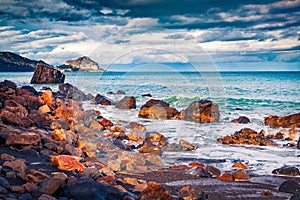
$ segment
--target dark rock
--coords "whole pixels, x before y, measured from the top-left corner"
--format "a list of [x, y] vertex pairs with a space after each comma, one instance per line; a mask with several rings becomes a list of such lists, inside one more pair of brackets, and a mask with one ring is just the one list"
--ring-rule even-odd
[[282, 117], [281, 118], [277, 116], [269, 116], [266, 118], [265, 118], [264, 122], [266, 126], [277, 127], [289, 127], [291, 128], [300, 127], [300, 113], [298, 113], [296, 114], [290, 115]]
[[159, 105], [163, 107], [169, 107], [169, 104], [165, 102], [160, 100], [150, 99], [150, 100], [146, 102], [147, 103], [143, 105], [142, 108], [149, 108], [155, 105]]
[[40, 186], [39, 191], [46, 194], [51, 195], [55, 193], [61, 185], [62, 183], [62, 179], [54, 177], [49, 177], [51, 178], [48, 178], [39, 183]]
[[136, 107], [136, 101], [134, 97], [132, 96], [126, 96], [118, 102], [115, 107], [119, 109], [135, 109]]
[[6, 143], [5, 143], [7, 146], [12, 145], [18, 145], [16, 146], [23, 145], [35, 145], [39, 143], [40, 143], [41, 140], [39, 135], [35, 133], [31, 132], [23, 132], [20, 134], [9, 134], [6, 139]]
[[81, 101], [91, 100], [91, 96], [89, 95], [87, 95], [82, 91], [76, 87], [68, 83], [64, 83], [66, 84], [61, 84], [59, 85], [59, 89], [60, 93], [62, 93], [65, 98], [74, 100]]
[[152, 95], [148, 93], [149, 94], [143, 94], [142, 97], [152, 97]]
[[235, 108], [235, 110], [242, 111], [244, 109], [240, 108]]
[[292, 197], [288, 200], [300, 200], [300, 194], [296, 194], [292, 195]]
[[22, 86], [20, 89], [20, 90], [15, 91], [18, 93], [16, 94], [20, 96], [25, 94], [37, 96], [38, 94], [38, 93], [35, 89], [34, 87], [30, 86]]
[[7, 80], [2, 81], [4, 82], [0, 82], [0, 88], [6, 88], [6, 89], [10, 88], [14, 90], [16, 90], [17, 86], [14, 82]]
[[300, 149], [300, 136], [297, 143], [297, 148]]
[[280, 185], [279, 190], [279, 191], [289, 193], [296, 194], [300, 194], [300, 185], [294, 181], [287, 180], [289, 181], [285, 181]]
[[107, 105], [105, 106], [110, 105], [114, 105], [115, 103], [114, 101], [106, 97], [99, 94], [97, 94], [95, 98], [95, 100], [96, 104]]
[[211, 176], [212, 177], [219, 177], [221, 173], [221, 171], [219, 169], [212, 166], [206, 166], [207, 173], [208, 172]]
[[28, 116], [34, 123], [37, 127], [42, 128], [46, 128], [50, 127], [51, 123], [52, 123], [52, 119], [46, 114], [44, 114], [37, 112], [32, 112], [34, 113], [30, 113]]
[[205, 177], [210, 178], [211, 176], [209, 172], [208, 174], [208, 171], [204, 168], [200, 166], [196, 167], [195, 167], [187, 171], [187, 173], [192, 175], [194, 176], [201, 177]]
[[19, 200], [32, 200], [33, 198], [31, 194], [30, 193], [27, 193], [20, 195], [18, 199]]
[[299, 176], [300, 174], [300, 172], [298, 168], [294, 167], [290, 167], [284, 166], [286, 167], [279, 168], [272, 171], [273, 174], [281, 175], [294, 176]]
[[0, 194], [7, 194], [8, 192], [4, 187], [0, 186]]
[[0, 177], [0, 186], [4, 187], [5, 188], [10, 185], [8, 181], [6, 181], [8, 180], [3, 177]]
[[58, 70], [54, 68], [44, 64], [38, 64], [37, 68], [34, 73], [30, 83], [32, 84], [36, 84], [53, 83], [63, 83], [65, 79], [65, 75]]
[[65, 195], [70, 198], [77, 200], [88, 199], [100, 200], [104, 200], [108, 199], [108, 195], [107, 186], [99, 183], [90, 178], [82, 178], [77, 181], [73, 182], [67, 184], [66, 188], [64, 190]]
[[116, 92], [110, 92], [106, 93], [109, 94], [112, 95], [110, 94], [117, 95], [126, 95], [126, 94], [123, 90], [119, 90]]
[[245, 124], [250, 123], [250, 122], [249, 118], [248, 118], [244, 116], [240, 116], [239, 118], [231, 120], [232, 123], [238, 123]]

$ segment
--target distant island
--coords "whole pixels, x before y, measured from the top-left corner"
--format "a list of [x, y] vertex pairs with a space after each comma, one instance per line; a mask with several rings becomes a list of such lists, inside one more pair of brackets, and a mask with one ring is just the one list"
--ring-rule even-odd
[[[10, 52], [0, 52], [0, 72], [33, 72], [37, 68], [38, 64], [42, 64], [50, 66], [52, 66], [41, 60], [37, 61], [29, 59], [14, 53]], [[74, 60], [67, 60], [65, 64], [55, 67], [62, 71], [71, 72], [104, 72], [105, 70], [99, 67], [98, 63], [86, 56], [84, 56]]]

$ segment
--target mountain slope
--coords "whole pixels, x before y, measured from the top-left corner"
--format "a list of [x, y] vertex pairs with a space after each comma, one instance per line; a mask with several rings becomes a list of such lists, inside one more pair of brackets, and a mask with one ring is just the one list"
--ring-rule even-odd
[[36, 68], [38, 63], [39, 64], [40, 63], [48, 65], [43, 61], [40, 60], [40, 61], [31, 60], [27, 58], [21, 56], [17, 54], [10, 52], [0, 52], [0, 72], [33, 72]]

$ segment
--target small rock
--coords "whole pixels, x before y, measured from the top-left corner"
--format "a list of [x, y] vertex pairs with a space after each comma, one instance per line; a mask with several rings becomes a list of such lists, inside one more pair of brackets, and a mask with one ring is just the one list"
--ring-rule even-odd
[[28, 182], [25, 184], [23, 184], [23, 189], [24, 187], [25, 191], [30, 192], [37, 191], [39, 189], [37, 185], [33, 183]]
[[17, 159], [13, 156], [9, 155], [5, 153], [1, 154], [1, 159], [5, 161], [13, 161]]
[[66, 144], [68, 145], [65, 145], [65, 151], [71, 155], [81, 157], [82, 155], [82, 150], [79, 148], [77, 148], [70, 144]]
[[24, 161], [19, 159], [17, 159], [13, 161], [8, 161], [4, 162], [3, 166], [9, 167], [13, 170], [21, 173], [25, 173], [25, 171], [27, 167]]
[[281, 192], [296, 194], [300, 194], [300, 186], [297, 182], [293, 181], [288, 181], [290, 180], [286, 181], [285, 181], [280, 185], [279, 190]]
[[52, 164], [62, 170], [71, 171], [78, 171], [76, 172], [81, 173], [87, 168], [80, 163], [76, 157], [67, 155], [59, 155], [57, 156], [52, 156], [51, 160]]
[[192, 175], [194, 176], [201, 177], [205, 177], [210, 178], [211, 176], [209, 172], [204, 168], [200, 166], [196, 167], [195, 167], [187, 171], [187, 173]]
[[233, 181], [234, 179], [233, 175], [231, 174], [233, 173], [227, 172], [223, 174], [217, 178], [218, 180], [225, 181]]
[[208, 199], [208, 195], [204, 192], [200, 186], [195, 185], [193, 186], [185, 186], [179, 190], [178, 195], [181, 199], [186, 200], [206, 200]]
[[97, 118], [100, 124], [104, 126], [105, 127], [113, 126], [113, 123], [109, 120], [101, 116], [97, 117]]
[[56, 190], [60, 187], [62, 183], [62, 179], [54, 177], [49, 177], [51, 178], [48, 178], [39, 183], [40, 186], [39, 191], [46, 194], [50, 195], [54, 194]]
[[[7, 194], [8, 192], [4, 187], [0, 186], [0, 194]], [[7, 185], [7, 187], [8, 187], [8, 186]]]
[[299, 176], [300, 174], [300, 173], [299, 169], [295, 167], [291, 167], [285, 166], [286, 167], [279, 168], [272, 171], [273, 174], [281, 175], [294, 176]]
[[300, 136], [297, 143], [297, 148], [300, 149]]
[[15, 186], [11, 185], [6, 188], [8, 189], [12, 192], [22, 194], [26, 191], [25, 190], [22, 186], [13, 185]]
[[273, 195], [272, 192], [268, 191], [262, 191], [261, 194], [263, 196], [269, 196]]
[[119, 109], [136, 109], [136, 101], [134, 97], [132, 96], [126, 96], [118, 102], [115, 107]]
[[246, 181], [250, 180], [250, 177], [246, 171], [236, 171], [238, 172], [234, 172], [233, 175], [232, 173], [234, 181]]
[[38, 199], [39, 200], [58, 200], [56, 198], [46, 194], [42, 194]]
[[148, 93], [149, 94], [142, 94], [142, 97], [152, 97], [152, 95]]
[[155, 182], [149, 182], [147, 188], [141, 192], [141, 193], [138, 198], [140, 200], [160, 199], [167, 200], [175, 200], [175, 198], [170, 195], [166, 190], [157, 183]]
[[148, 139], [152, 142], [164, 142], [166, 141], [166, 137], [163, 135], [157, 132], [146, 132], [145, 134], [147, 138], [150, 138]]
[[56, 129], [52, 131], [52, 138], [57, 141], [66, 141], [66, 135], [64, 129], [60, 128], [61, 129]]
[[236, 123], [245, 124], [250, 123], [250, 122], [249, 118], [248, 118], [244, 116], [240, 116], [239, 118], [231, 120], [232, 123]]
[[211, 176], [212, 177], [219, 177], [221, 173], [221, 171], [219, 169], [212, 166], [206, 166], [206, 168], [205, 168], [207, 171]]
[[104, 126], [102, 124], [97, 121], [92, 121], [90, 125], [90, 128], [96, 130], [103, 130], [104, 128]]
[[182, 150], [186, 151], [190, 151], [195, 150], [199, 147], [193, 145], [190, 143], [182, 139], [180, 139], [179, 142], [179, 144], [182, 149]]
[[232, 168], [247, 170], [248, 169], [243, 163], [239, 162], [234, 164], [233, 163]]
[[26, 193], [21, 195], [20, 195], [18, 199], [19, 200], [32, 200], [33, 198], [30, 193]]

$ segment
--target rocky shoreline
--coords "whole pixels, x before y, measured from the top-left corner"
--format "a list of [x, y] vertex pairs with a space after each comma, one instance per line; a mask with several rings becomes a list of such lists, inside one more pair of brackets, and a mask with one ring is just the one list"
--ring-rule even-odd
[[[16, 83], [6, 80], [0, 83], [0, 165], [0, 199], [54, 199], [198, 199], [299, 199], [300, 189], [300, 170], [294, 167], [274, 169], [273, 176], [258, 176], [248, 170], [246, 164], [237, 162], [233, 165], [231, 172], [218, 169], [207, 163], [192, 161], [187, 165], [175, 165], [165, 166], [161, 155], [165, 152], [193, 151], [199, 147], [182, 140], [177, 143], [170, 143], [166, 137], [158, 132], [148, 131], [143, 124], [137, 122], [123, 121], [111, 121], [101, 116], [101, 110], [84, 110], [80, 101], [91, 101], [96, 104], [109, 105], [115, 105], [119, 109], [136, 109], [136, 103], [134, 97], [126, 97], [119, 102], [115, 102], [100, 94], [95, 97], [90, 94], [86, 94], [74, 86], [67, 84], [60, 84], [57, 92], [45, 87], [41, 92], [30, 86], [17, 87]], [[164, 120], [173, 118], [201, 123], [217, 122], [220, 116], [217, 105], [210, 101], [203, 100], [194, 102], [183, 111], [178, 111], [163, 101], [151, 99], [140, 108], [139, 117]], [[266, 125], [275, 126], [290, 127], [286, 134], [282, 132], [275, 135], [267, 136], [262, 132], [257, 132], [250, 129], [243, 129], [229, 136], [217, 140], [223, 144], [276, 145], [271, 140], [278, 139], [289, 139], [295, 142], [295, 135], [298, 131], [300, 113], [284, 117], [271, 116], [265, 119]], [[291, 148], [300, 148], [300, 143], [291, 142]], [[243, 118], [232, 122], [243, 123], [249, 121]]]

